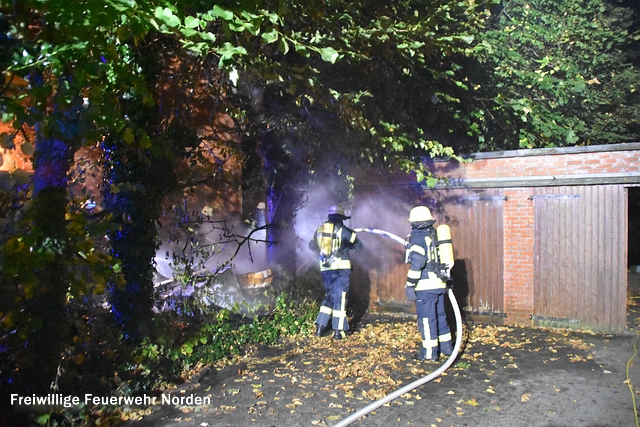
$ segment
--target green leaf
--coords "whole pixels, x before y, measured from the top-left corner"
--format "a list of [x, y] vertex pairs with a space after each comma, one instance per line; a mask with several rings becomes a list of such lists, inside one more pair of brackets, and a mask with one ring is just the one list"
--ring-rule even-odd
[[11, 176], [14, 182], [18, 185], [22, 185], [27, 183], [30, 181], [30, 177], [28, 172], [23, 169], [18, 168], [11, 172]]
[[191, 38], [198, 33], [197, 31], [189, 28], [181, 28], [180, 31], [186, 38]]
[[133, 130], [129, 127], [127, 128], [126, 128], [122, 135], [122, 140], [128, 144], [131, 144], [134, 140], [134, 134]]
[[306, 58], [307, 58], [310, 56], [310, 52], [306, 45], [301, 44], [297, 44], [295, 47], [295, 51], [300, 55]]
[[283, 39], [281, 37], [279, 45], [279, 49], [281, 53], [286, 55], [287, 54], [289, 50], [289, 46], [287, 42]]
[[568, 145], [573, 145], [579, 141], [579, 138], [578, 138], [573, 130], [569, 130], [567, 133], [566, 137], [566, 141]]
[[201, 39], [205, 40], [206, 41], [214, 42], [216, 41], [216, 37], [213, 33], [209, 32], [200, 32], [199, 34]]
[[325, 61], [334, 64], [339, 57], [339, 53], [332, 47], [328, 47], [326, 48], [321, 48], [320, 51], [322, 59]]
[[269, 32], [262, 33], [261, 37], [264, 42], [268, 44], [272, 43], [278, 40], [279, 39], [279, 35], [276, 30], [272, 30]]
[[126, 11], [127, 9], [131, 9], [136, 7], [136, 4], [134, 0], [110, 0], [106, 2], [106, 3], [110, 5], [120, 12]]
[[151, 140], [147, 134], [145, 132], [140, 138], [139, 142], [139, 146], [144, 149], [152, 148], [151, 147], [152, 145]]
[[220, 54], [220, 58], [219, 62], [220, 66], [224, 66], [227, 63], [232, 62], [234, 56], [239, 55], [246, 55], [247, 53], [246, 49], [241, 46], [235, 46], [228, 42], [225, 42], [222, 47], [218, 51], [219, 56]]
[[4, 249], [4, 256], [8, 257], [17, 254], [23, 250], [25, 246], [21, 238], [17, 237], [13, 237], [6, 242]]
[[235, 32], [242, 32], [246, 30], [247, 24], [243, 22], [229, 22], [229, 29], [230, 29]]
[[151, 18], [150, 20], [149, 18], [149, 22], [154, 29], [158, 31], [160, 31], [160, 27], [155, 19]]
[[35, 422], [40, 425], [49, 425], [51, 414], [41, 414], [43, 415], [39, 415], [35, 418]]
[[463, 89], [467, 90], [468, 88], [469, 87], [460, 81], [455, 81], [456, 86], [457, 86]]
[[189, 29], [197, 28], [200, 24], [200, 20], [191, 16], [187, 16], [184, 21], [184, 24], [186, 28], [191, 28]]
[[271, 24], [278, 25], [282, 25], [283, 23], [281, 17], [276, 13], [270, 12], [266, 10], [261, 11]]
[[21, 151], [27, 156], [32, 156], [34, 153], [35, 148], [33, 144], [29, 141], [24, 141], [20, 146]]
[[472, 35], [468, 35], [466, 36], [462, 36], [460, 37], [465, 43], [470, 44], [474, 41], [475, 37]]
[[15, 135], [11, 134], [2, 134], [2, 136], [0, 142], [0, 147], [4, 149], [10, 150], [15, 148]]
[[234, 16], [233, 12], [223, 9], [219, 6], [215, 5], [212, 10], [212, 14], [216, 17], [220, 18], [226, 21], [232, 21], [234, 17]]
[[164, 8], [161, 13], [159, 17], [157, 14], [157, 8], [156, 11], [156, 18], [160, 19], [163, 22], [169, 27], [174, 28], [179, 26], [181, 22], [179, 18], [180, 17], [175, 16], [172, 11], [168, 8]]

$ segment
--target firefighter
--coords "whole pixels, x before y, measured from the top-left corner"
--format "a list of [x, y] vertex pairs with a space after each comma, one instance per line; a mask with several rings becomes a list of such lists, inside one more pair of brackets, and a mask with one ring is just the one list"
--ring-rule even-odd
[[308, 245], [309, 249], [319, 254], [320, 260], [320, 269], [325, 289], [325, 293], [316, 322], [316, 336], [322, 336], [326, 331], [331, 319], [331, 326], [334, 332], [333, 337], [337, 339], [344, 339], [349, 330], [346, 307], [347, 303], [347, 294], [349, 290], [351, 269], [350, 250], [360, 252], [363, 247], [355, 232], [345, 226], [343, 222], [347, 217], [343, 206], [335, 205], [330, 207], [327, 220], [317, 229]]
[[[406, 295], [408, 300], [415, 302], [418, 326], [422, 341], [422, 347], [419, 353], [413, 357], [417, 360], [437, 362], [440, 354], [450, 356], [453, 350], [451, 333], [446, 317], [444, 302], [447, 287], [446, 282], [448, 278], [445, 272], [453, 266], [452, 248], [450, 256], [446, 257], [448, 262], [444, 266], [439, 262], [436, 231], [433, 226], [435, 222], [429, 209], [425, 206], [417, 206], [410, 210], [409, 220], [412, 230], [408, 237], [407, 248], [407, 261], [410, 265], [405, 286]], [[450, 239], [446, 246], [451, 248]], [[444, 225], [437, 228], [444, 227], [449, 228]]]

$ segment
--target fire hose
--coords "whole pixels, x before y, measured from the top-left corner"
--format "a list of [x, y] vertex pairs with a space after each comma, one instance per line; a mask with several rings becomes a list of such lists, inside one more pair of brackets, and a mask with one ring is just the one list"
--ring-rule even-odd
[[[448, 293], [456, 319], [456, 340], [452, 354], [448, 358], [437, 370], [393, 392], [361, 409], [334, 425], [334, 427], [341, 427], [346, 426], [367, 415], [384, 404], [390, 402], [424, 384], [438, 377], [450, 367], [454, 362], [460, 350], [462, 339], [462, 316], [454, 294], [451, 288], [448, 288]], [[382, 230], [370, 228], [356, 228], [354, 232], [367, 232], [388, 237], [400, 244], [405, 245], [405, 240], [389, 232]]]

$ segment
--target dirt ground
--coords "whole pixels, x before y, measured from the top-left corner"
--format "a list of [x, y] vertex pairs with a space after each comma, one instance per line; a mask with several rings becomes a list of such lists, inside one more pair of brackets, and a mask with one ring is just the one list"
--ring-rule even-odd
[[[592, 427], [637, 426], [636, 385], [640, 384], [640, 370], [635, 353], [637, 341], [635, 322], [640, 312], [640, 274], [630, 274], [629, 307], [629, 331], [622, 335], [611, 335], [476, 324], [465, 326], [462, 350], [453, 366], [444, 374], [376, 410], [352, 424], [370, 427], [397, 425], [502, 427], [525, 426], [556, 427]], [[434, 371], [439, 365], [414, 362], [410, 356], [416, 351], [418, 337], [414, 316], [368, 312], [353, 335], [340, 342], [329, 337], [308, 336], [262, 348], [230, 365], [204, 368], [195, 378], [176, 389], [163, 392], [173, 396], [210, 398], [199, 405], [155, 405], [152, 414], [140, 417], [134, 410], [126, 427], [229, 426], [332, 426], [381, 397]]]

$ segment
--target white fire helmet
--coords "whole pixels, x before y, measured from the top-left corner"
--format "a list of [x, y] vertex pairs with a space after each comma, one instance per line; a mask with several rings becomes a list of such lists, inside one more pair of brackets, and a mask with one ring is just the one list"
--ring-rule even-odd
[[433, 220], [431, 212], [426, 206], [417, 206], [412, 208], [410, 212], [409, 219], [410, 222], [423, 222]]
[[341, 205], [334, 205], [329, 208], [328, 216], [329, 215], [340, 215], [344, 217], [346, 217], [345, 210]]

